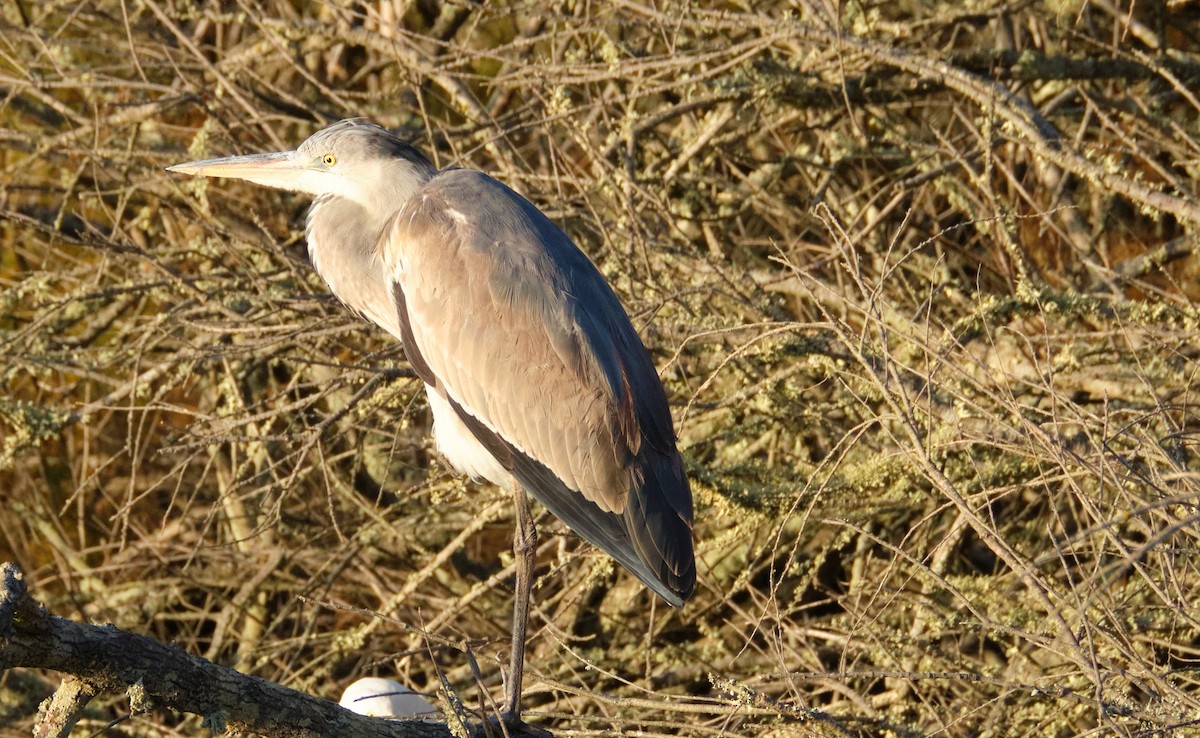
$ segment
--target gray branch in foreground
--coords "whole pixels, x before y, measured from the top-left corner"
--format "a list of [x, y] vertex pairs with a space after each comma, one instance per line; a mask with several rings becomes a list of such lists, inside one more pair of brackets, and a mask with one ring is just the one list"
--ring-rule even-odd
[[[270, 738], [450, 738], [452, 730], [444, 724], [385, 720], [358, 715], [333, 703], [251, 675], [246, 675], [144, 636], [127, 632], [110, 625], [91, 625], [52, 615], [29, 595], [21, 571], [15, 564], [5, 563], [0, 566], [0, 670], [21, 667], [51, 670], [75, 677], [67, 683], [79, 685], [84, 694], [129, 693], [138, 697], [134, 709], [167, 709], [199, 715], [216, 733], [228, 729], [257, 733]], [[42, 714], [46, 723], [34, 731], [42, 735], [61, 734], [62, 720], [71, 720], [72, 716]], [[471, 725], [468, 736], [503, 735], [499, 727], [485, 724]], [[532, 728], [525, 732], [508, 727], [509, 738], [547, 734]], [[79, 701], [80, 710], [86, 699]]]

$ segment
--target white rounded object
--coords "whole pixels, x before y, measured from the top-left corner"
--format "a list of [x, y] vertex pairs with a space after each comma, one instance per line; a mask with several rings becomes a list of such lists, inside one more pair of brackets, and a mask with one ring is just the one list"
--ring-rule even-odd
[[366, 716], [387, 718], [402, 717], [433, 718], [439, 711], [429, 702], [405, 686], [394, 680], [375, 677], [359, 678], [345, 689], [339, 701], [340, 706]]

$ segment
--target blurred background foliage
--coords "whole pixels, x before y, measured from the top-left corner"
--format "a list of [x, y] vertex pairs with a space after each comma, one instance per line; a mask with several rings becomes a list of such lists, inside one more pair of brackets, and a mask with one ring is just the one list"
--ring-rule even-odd
[[[235, 183], [173, 177], [162, 167], [190, 159], [290, 148], [329, 121], [362, 115], [399, 131], [443, 165], [482, 168], [526, 195], [564, 226], [613, 283], [650, 347], [672, 399], [696, 499], [700, 585], [694, 601], [674, 612], [544, 514], [527, 674], [529, 716], [561, 734], [1074, 736], [1187, 734], [1200, 722], [1196, 422], [1200, 105], [1200, 2], [1100, 0], [694, 3], [616, 2], [17, 0], [0, 9], [0, 555], [22, 565], [34, 591], [56, 614], [115, 623], [245, 671], [331, 698], [358, 675], [395, 676], [446, 705], [441, 678], [473, 709], [497, 697], [509, 626], [511, 505], [498, 489], [466, 483], [435, 456], [424, 399], [397, 343], [332, 300], [306, 261], [303, 198]], [[55, 674], [6, 673], [4, 733], [28, 734], [32, 705], [54, 688]], [[199, 719], [149, 712], [105, 734], [199, 735]], [[112, 697], [79, 730], [97, 729], [129, 708]]]

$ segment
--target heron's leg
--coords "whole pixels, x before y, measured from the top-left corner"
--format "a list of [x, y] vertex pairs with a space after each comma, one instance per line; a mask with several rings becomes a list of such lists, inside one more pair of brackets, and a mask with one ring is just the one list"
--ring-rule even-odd
[[526, 491], [518, 485], [513, 485], [513, 495], [516, 512], [516, 524], [513, 547], [516, 567], [516, 581], [513, 612], [512, 641], [509, 674], [505, 686], [505, 696], [503, 711], [506, 720], [520, 720], [520, 701], [522, 688], [527, 625], [537, 540], [536, 530]]

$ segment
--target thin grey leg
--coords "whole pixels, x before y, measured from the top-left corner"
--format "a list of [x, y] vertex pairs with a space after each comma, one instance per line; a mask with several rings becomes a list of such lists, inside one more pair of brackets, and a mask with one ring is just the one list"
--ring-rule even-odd
[[516, 583], [514, 600], [511, 653], [509, 673], [506, 681], [503, 713], [505, 721], [516, 721], [520, 719], [521, 699], [527, 624], [537, 539], [535, 526], [526, 492], [518, 485], [514, 485], [513, 497], [516, 510], [516, 526], [513, 546], [516, 568]]

